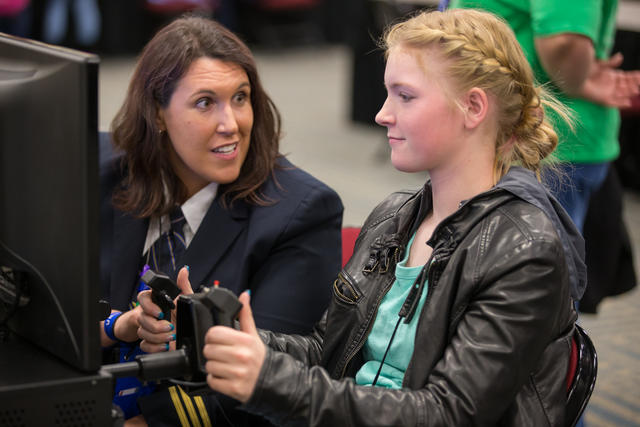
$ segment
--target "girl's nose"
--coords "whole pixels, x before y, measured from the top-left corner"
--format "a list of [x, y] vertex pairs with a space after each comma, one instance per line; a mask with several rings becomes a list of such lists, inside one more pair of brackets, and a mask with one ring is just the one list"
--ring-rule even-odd
[[388, 98], [387, 98], [378, 113], [376, 114], [375, 119], [376, 123], [382, 126], [387, 126], [392, 123], [392, 116], [389, 111], [388, 104]]

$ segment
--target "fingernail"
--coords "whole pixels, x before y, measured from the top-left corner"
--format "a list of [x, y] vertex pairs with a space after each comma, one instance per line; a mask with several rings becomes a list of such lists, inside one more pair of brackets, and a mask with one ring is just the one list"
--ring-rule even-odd
[[187, 265], [185, 265], [185, 267], [187, 270], [188, 272], [190, 269], [191, 268]]
[[171, 323], [169, 323], [169, 331], [173, 331], [175, 328], [175, 326]]
[[164, 319], [164, 314], [165, 313], [161, 312], [157, 315], [157, 319], [160, 320]]
[[170, 337], [171, 342], [172, 341], [175, 341], [176, 339], [176, 334], [172, 334]]
[[252, 290], [248, 289], [246, 291], [249, 296], [251, 296], [251, 291]]
[[165, 351], [168, 351], [170, 347], [170, 345], [171, 344], [167, 343], [165, 345]]

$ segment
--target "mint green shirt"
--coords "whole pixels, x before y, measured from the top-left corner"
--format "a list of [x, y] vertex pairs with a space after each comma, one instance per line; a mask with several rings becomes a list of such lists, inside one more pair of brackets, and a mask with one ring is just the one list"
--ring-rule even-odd
[[[392, 286], [383, 299], [379, 307], [373, 327], [363, 348], [363, 354], [365, 362], [358, 371], [355, 378], [357, 385], [372, 385], [374, 379], [398, 319], [398, 314], [422, 267], [406, 267], [409, 251], [415, 237], [415, 233], [407, 245], [406, 255], [403, 260], [396, 265], [395, 273], [396, 279]], [[426, 283], [415, 314], [409, 324], [401, 321], [375, 386], [398, 389], [402, 387], [403, 378], [413, 353], [418, 320], [427, 295], [427, 285]]]
[[[476, 8], [490, 11], [506, 20], [513, 30], [532, 68], [537, 81], [541, 83], [549, 82], [550, 78], [543, 68], [535, 49], [534, 42], [536, 38], [566, 33], [572, 33], [584, 35], [593, 41], [596, 57], [601, 60], [609, 57], [614, 41], [618, 0], [451, 0], [450, 8]], [[550, 111], [549, 115], [559, 136], [559, 144], [554, 156], [561, 161], [580, 163], [599, 163], [611, 161], [618, 157], [620, 150], [618, 139], [620, 120], [619, 112], [616, 108], [606, 107], [581, 99], [566, 97], [557, 93], [564, 104], [573, 110], [577, 122], [574, 134], [568, 125]]]

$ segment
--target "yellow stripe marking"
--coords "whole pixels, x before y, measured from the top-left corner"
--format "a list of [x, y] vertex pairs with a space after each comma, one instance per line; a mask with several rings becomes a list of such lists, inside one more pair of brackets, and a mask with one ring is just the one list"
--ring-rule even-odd
[[170, 396], [175, 408], [182, 427], [190, 427], [190, 425], [183, 407], [179, 396], [175, 386], [169, 387]]
[[195, 396], [194, 398], [204, 425], [204, 427], [212, 427], [212, 425], [205, 405], [203, 400], [201, 396]]
[[193, 425], [193, 426], [197, 427], [201, 427], [201, 424], [197, 415], [191, 399], [183, 390], [181, 387], [178, 387], [181, 396]]

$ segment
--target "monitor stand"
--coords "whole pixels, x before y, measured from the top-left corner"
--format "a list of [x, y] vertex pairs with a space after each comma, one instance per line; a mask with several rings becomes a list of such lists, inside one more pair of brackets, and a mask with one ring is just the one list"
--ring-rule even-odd
[[69, 425], [114, 426], [112, 411], [112, 377], [101, 371], [89, 373], [80, 371], [15, 335], [11, 336], [0, 343], [0, 426], [40, 426], [47, 425], [56, 426]]

